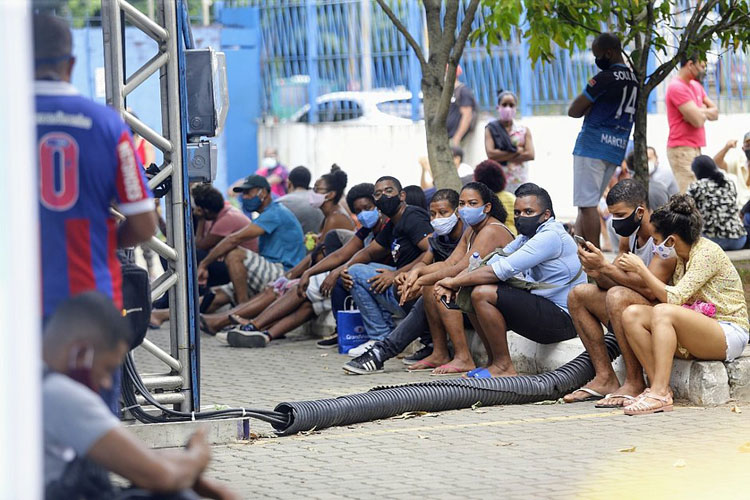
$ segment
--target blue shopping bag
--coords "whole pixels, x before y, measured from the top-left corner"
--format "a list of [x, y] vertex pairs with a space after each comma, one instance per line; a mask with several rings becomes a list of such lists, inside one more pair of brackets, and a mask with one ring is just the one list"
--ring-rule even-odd
[[369, 338], [364, 327], [360, 311], [354, 308], [352, 297], [347, 297], [345, 304], [345, 309], [338, 311], [337, 315], [338, 333], [338, 350], [341, 355], [369, 340]]

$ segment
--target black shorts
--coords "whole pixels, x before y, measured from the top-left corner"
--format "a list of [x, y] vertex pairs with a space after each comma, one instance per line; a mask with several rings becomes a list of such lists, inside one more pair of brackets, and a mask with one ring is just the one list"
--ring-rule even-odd
[[508, 329], [528, 339], [541, 344], [549, 344], [568, 340], [578, 336], [575, 328], [569, 315], [550, 300], [502, 283], [497, 286], [497, 299], [496, 306], [505, 319]]

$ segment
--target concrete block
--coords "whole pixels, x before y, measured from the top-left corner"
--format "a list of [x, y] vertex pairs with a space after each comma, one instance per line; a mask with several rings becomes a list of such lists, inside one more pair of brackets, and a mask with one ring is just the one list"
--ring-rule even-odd
[[741, 357], [732, 362], [726, 364], [726, 368], [729, 384], [729, 392], [731, 398], [739, 401], [746, 402], [750, 401], [750, 357]]
[[723, 362], [715, 361], [708, 362], [708, 361], [697, 362], [693, 361], [691, 366], [690, 373], [688, 399], [695, 404], [704, 405], [713, 405], [726, 403], [730, 397], [727, 370]]
[[670, 387], [672, 388], [675, 398], [682, 399], [690, 399], [690, 385], [691, 369], [694, 361], [675, 359], [673, 365], [670, 381]]
[[145, 424], [141, 423], [135, 423], [126, 426], [127, 430], [133, 433], [150, 448], [171, 448], [184, 446], [192, 434], [200, 427], [208, 428], [207, 441], [211, 444], [229, 444], [241, 440], [249, 438], [250, 426], [249, 419], [243, 418], [230, 419], [181, 422]]

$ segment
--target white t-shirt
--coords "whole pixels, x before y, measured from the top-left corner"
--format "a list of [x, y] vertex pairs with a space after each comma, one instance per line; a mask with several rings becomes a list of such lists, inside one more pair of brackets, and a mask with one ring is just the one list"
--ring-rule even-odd
[[629, 251], [637, 255], [648, 267], [653, 257], [653, 251], [654, 245], [653, 238], [649, 237], [647, 241], [642, 247], [638, 248], [637, 245], [637, 235], [638, 231], [635, 231], [629, 238]]

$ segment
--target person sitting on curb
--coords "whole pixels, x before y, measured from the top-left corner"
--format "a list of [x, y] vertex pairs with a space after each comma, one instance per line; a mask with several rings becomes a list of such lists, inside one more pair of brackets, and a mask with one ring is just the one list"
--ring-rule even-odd
[[313, 318], [331, 310], [332, 306], [330, 293], [338, 277], [338, 273], [331, 270], [343, 265], [359, 251], [369, 244], [385, 223], [384, 218], [379, 217], [374, 204], [372, 184], [362, 184], [353, 187], [347, 195], [347, 202], [350, 206], [350, 210], [360, 218], [363, 226], [356, 234], [349, 231], [332, 231], [327, 234], [325, 240], [325, 257], [317, 263], [303, 272], [299, 282], [286, 293], [250, 320], [241, 320], [244, 324], [229, 331], [227, 335], [227, 342], [234, 347], [265, 347], [270, 341], [280, 338], [293, 329]]
[[[438, 281], [435, 287], [435, 297], [451, 302], [462, 287], [474, 287], [469, 291], [473, 312], [468, 315], [486, 347], [488, 356], [488, 367], [472, 370], [467, 375], [474, 378], [485, 378], [517, 375], [508, 350], [507, 333], [509, 329], [535, 342], [547, 344], [569, 340], [577, 335], [567, 309], [567, 297], [570, 289], [586, 281], [586, 275], [577, 257], [576, 244], [560, 222], [555, 220], [552, 202], [547, 191], [532, 183], [526, 183], [517, 188], [514, 214], [519, 236], [499, 253], [491, 257], [484, 266]], [[520, 273], [524, 276], [523, 281], [515, 277]]]
[[669, 286], [651, 272], [641, 259], [632, 254], [624, 255], [617, 264], [627, 272], [638, 274], [656, 298], [657, 305], [631, 305], [623, 312], [623, 325], [626, 338], [646, 372], [650, 385], [623, 412], [629, 416], [669, 411], [673, 410], [673, 395], [669, 385], [674, 357], [704, 360], [731, 361], [741, 355], [748, 342], [748, 313], [741, 278], [729, 258], [717, 244], [701, 236], [703, 220], [692, 198], [686, 195], [674, 195], [666, 206], [656, 210], [650, 218], [654, 229], [654, 252], [661, 259], [676, 257], [677, 263]]
[[[105, 295], [91, 290], [68, 299], [59, 306], [46, 325], [42, 339], [44, 366], [42, 388], [44, 451], [44, 481], [47, 498], [88, 498], [87, 487], [95, 489], [98, 498], [119, 498], [118, 489], [110, 482], [109, 473], [118, 474], [142, 490], [137, 498], [193, 499], [197, 493], [203, 497], [228, 500], [240, 498], [223, 485], [203, 475], [210, 459], [211, 451], [207, 442], [205, 429], [198, 430], [190, 439], [184, 451], [153, 451], [137, 439], [110, 411], [98, 394], [99, 389], [111, 387], [113, 372], [118, 369], [128, 351], [132, 334], [129, 322]], [[136, 490], [129, 490], [127, 494], [136, 496]]]
[[[613, 186], [606, 198], [608, 210], [613, 216], [613, 227], [620, 237], [618, 257], [611, 263], [607, 262], [600, 250], [586, 242], [585, 247], [579, 245], [578, 256], [587, 274], [595, 283], [580, 284], [572, 290], [568, 298], [568, 307], [578, 334], [588, 352], [595, 370], [595, 378], [583, 387], [565, 396], [564, 401], [570, 403], [605, 398], [595, 406], [604, 408], [620, 407], [632, 400], [645, 389], [643, 370], [625, 337], [622, 324], [622, 313], [631, 304], [653, 304], [655, 297], [638, 274], [625, 272], [617, 266], [620, 257], [630, 251], [639, 257], [660, 280], [666, 282], [674, 270], [676, 259], [653, 259], [653, 226], [650, 221], [652, 211], [649, 207], [647, 192], [641, 183], [633, 179], [625, 179]], [[616, 336], [626, 368], [625, 380], [621, 386], [613, 369], [605, 346], [602, 325], [606, 325]]]
[[[362, 375], [382, 372], [385, 361], [398, 355], [413, 341], [422, 336], [423, 350], [429, 350], [428, 355], [432, 353], [432, 340], [429, 332], [423, 299], [420, 297], [414, 304], [402, 322], [383, 340], [376, 343], [371, 349], [344, 365], [343, 369], [349, 373]], [[455, 212], [458, 207], [458, 193], [450, 189], [436, 190], [430, 205], [430, 213], [431, 223], [435, 231], [429, 239], [429, 249], [411, 271], [428, 266], [434, 262], [441, 262], [448, 258], [461, 240], [465, 225], [456, 216]], [[402, 290], [406, 273], [400, 273], [395, 280]], [[401, 302], [405, 302], [402, 293]]]
[[[305, 256], [305, 251], [301, 226], [291, 211], [271, 198], [269, 182], [263, 177], [258, 175], [251, 175], [246, 178], [243, 184], [233, 188], [235, 192], [241, 193], [243, 211], [249, 218], [254, 211], [261, 214], [246, 227], [224, 238], [210, 250], [198, 266], [197, 275], [199, 282], [205, 282], [208, 276], [208, 266], [224, 256], [231, 279], [231, 284], [215, 289], [216, 296], [212, 307], [217, 308], [230, 302], [243, 303], [263, 290], [269, 282], [272, 282], [299, 263]], [[259, 253], [252, 252], [240, 246], [243, 241], [259, 237]]]
[[[374, 196], [377, 209], [390, 220], [371, 244], [352, 258], [342, 272], [340, 278], [344, 287], [349, 289], [354, 301], [361, 313], [363, 324], [370, 340], [348, 352], [349, 356], [356, 357], [370, 349], [377, 341], [382, 340], [394, 329], [392, 314], [404, 318], [405, 312], [399, 301], [394, 281], [399, 271], [403, 272], [412, 268], [429, 248], [428, 237], [433, 231], [428, 213], [421, 208], [405, 204], [406, 194], [397, 178], [385, 176], [378, 179], [375, 185]], [[390, 253], [392, 257], [395, 267], [377, 263]]]
[[[340, 230], [348, 230], [348, 236], [353, 235], [353, 222], [346, 211], [339, 206], [339, 202], [344, 193], [347, 181], [347, 175], [336, 166], [331, 172], [320, 177], [315, 183], [313, 190], [308, 192], [308, 210], [321, 211], [324, 215], [321, 233], [315, 237], [320, 243], [293, 268], [277, 279], [268, 283], [264, 289], [247, 302], [238, 305], [226, 312], [201, 316], [201, 328], [207, 333], [212, 335], [225, 326], [247, 324], [246, 318], [250, 318], [255, 316], [272, 304], [275, 300], [289, 291], [301, 276], [319, 256], [324, 247], [322, 243], [329, 232]], [[216, 301], [215, 305], [223, 305], [223, 301]], [[229, 287], [220, 289], [229, 293]]]

